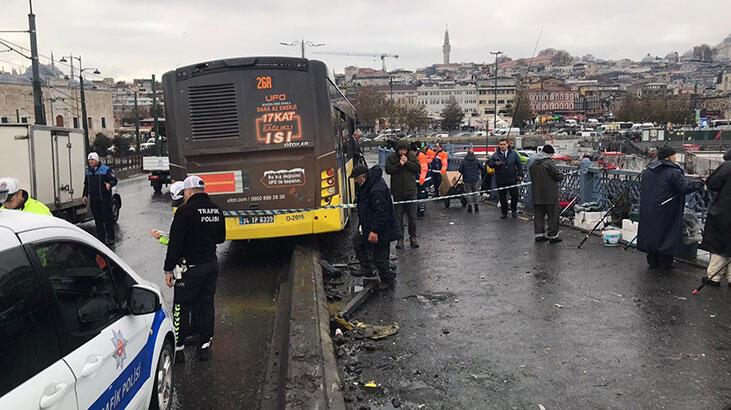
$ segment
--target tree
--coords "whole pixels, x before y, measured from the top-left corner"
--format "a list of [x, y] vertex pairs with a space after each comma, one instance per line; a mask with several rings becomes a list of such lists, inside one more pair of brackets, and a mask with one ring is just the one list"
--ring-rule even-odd
[[103, 133], [96, 133], [93, 144], [91, 149], [97, 153], [102, 156], [106, 156], [108, 150], [112, 145], [112, 140]]
[[445, 107], [441, 112], [442, 122], [442, 129], [447, 130], [458, 129], [464, 117], [464, 112], [455, 99], [452, 95], [449, 99]]
[[570, 64], [573, 60], [572, 56], [568, 52], [564, 50], [557, 50], [553, 55], [550, 60], [551, 65], [558, 66], [564, 66]]
[[358, 117], [361, 122], [367, 126], [373, 127], [376, 123], [388, 113], [387, 101], [384, 95], [380, 93], [371, 87], [363, 87], [359, 93], [354, 105], [358, 113]]
[[127, 138], [120, 136], [116, 136], [113, 140], [113, 145], [118, 155], [126, 155], [129, 151], [130, 146], [130, 142]]
[[404, 114], [403, 116], [404, 124], [408, 130], [423, 129], [427, 127], [429, 123], [428, 113], [424, 105], [419, 104], [415, 105], [404, 106]]
[[621, 106], [617, 112], [617, 118], [622, 121], [643, 122], [653, 122], [663, 124], [668, 122], [675, 123], [683, 123], [692, 122], [693, 115], [690, 98], [688, 96], [670, 97], [649, 97], [639, 98], [635, 96], [629, 95], [622, 102]]
[[712, 62], [714, 53], [712, 48], [707, 44], [701, 44], [701, 45], [693, 47], [693, 59], [698, 61], [705, 62]]
[[520, 90], [517, 92], [515, 104], [512, 108], [511, 114], [512, 116], [512, 122], [513, 126], [522, 128], [526, 121], [532, 120], [534, 116], [532, 110], [527, 94], [525, 90]]

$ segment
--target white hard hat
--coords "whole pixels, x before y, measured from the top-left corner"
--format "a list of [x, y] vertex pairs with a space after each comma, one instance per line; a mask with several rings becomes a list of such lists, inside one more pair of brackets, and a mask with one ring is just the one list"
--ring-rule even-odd
[[18, 184], [18, 179], [11, 177], [2, 177], [0, 180], [0, 203], [5, 202], [8, 198], [14, 194], [19, 191]]
[[95, 152], [90, 152], [87, 157], [87, 160], [94, 160], [99, 161], [99, 155]]
[[203, 180], [199, 177], [194, 175], [190, 176], [189, 176], [183, 181], [184, 187], [183, 185], [183, 189], [204, 188], [205, 184]]
[[184, 182], [182, 181], [177, 181], [170, 185], [169, 191], [170, 189], [170, 194], [173, 200], [178, 200], [182, 198], [183, 198]]

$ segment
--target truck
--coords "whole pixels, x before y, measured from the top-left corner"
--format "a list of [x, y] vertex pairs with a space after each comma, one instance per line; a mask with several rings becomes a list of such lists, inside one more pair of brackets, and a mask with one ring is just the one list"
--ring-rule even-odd
[[[90, 209], [82, 203], [82, 197], [86, 166], [86, 157], [83, 131], [79, 129], [23, 124], [0, 124], [0, 176], [17, 178], [21, 189], [27, 190], [31, 197], [45, 204], [55, 216], [73, 223], [83, 222], [92, 218]], [[114, 221], [117, 221], [122, 203], [120, 194], [113, 188], [112, 196]]]
[[169, 165], [169, 161], [168, 157], [158, 156], [145, 156], [143, 159], [143, 172], [148, 173], [148, 179], [155, 193], [161, 192], [163, 185], [167, 185], [171, 183], [171, 179]]

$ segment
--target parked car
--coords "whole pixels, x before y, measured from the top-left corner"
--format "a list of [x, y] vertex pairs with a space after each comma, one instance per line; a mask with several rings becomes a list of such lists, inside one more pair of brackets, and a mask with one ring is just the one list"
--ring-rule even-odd
[[3, 284], [0, 294], [0, 310], [3, 314], [0, 335], [0, 342], [4, 376], [0, 380], [0, 409], [18, 409], [137, 408], [169, 409], [172, 403], [174, 348], [173, 320], [162, 304], [163, 296], [156, 286], [142, 279], [120, 258], [90, 234], [67, 222], [57, 218], [12, 211], [0, 213], [0, 278]]

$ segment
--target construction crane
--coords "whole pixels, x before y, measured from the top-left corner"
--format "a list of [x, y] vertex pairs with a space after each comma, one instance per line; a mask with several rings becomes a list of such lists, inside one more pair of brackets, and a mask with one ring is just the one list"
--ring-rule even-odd
[[382, 63], [382, 69], [385, 74], [386, 71], [386, 64], [385, 62], [386, 58], [393, 58], [398, 60], [399, 56], [395, 54], [383, 53], [376, 53], [354, 52], [341, 52], [333, 51], [329, 52], [326, 51], [322, 52], [313, 52], [312, 54], [344, 56], [369, 57], [376, 58], [380, 58]]

